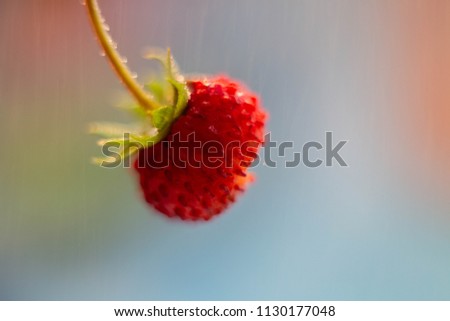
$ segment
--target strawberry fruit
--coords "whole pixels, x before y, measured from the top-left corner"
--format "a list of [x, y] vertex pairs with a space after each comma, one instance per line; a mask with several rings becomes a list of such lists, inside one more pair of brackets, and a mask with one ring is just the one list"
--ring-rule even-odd
[[[135, 167], [140, 176], [140, 182], [146, 201], [164, 214], [192, 220], [201, 219], [207, 220], [223, 211], [245, 187], [252, 176], [247, 173], [247, 167], [255, 158], [257, 149], [263, 141], [265, 114], [261, 109], [257, 97], [240, 84], [225, 77], [217, 77], [192, 81], [189, 86], [190, 94], [186, 109], [172, 125], [170, 132], [162, 141], [157, 144], [139, 151], [139, 155], [135, 162]], [[154, 160], [160, 160], [166, 156], [168, 167], [161, 167]], [[209, 149], [214, 149], [212, 156]]]
[[[120, 156], [124, 158], [129, 157], [136, 153], [134, 167], [139, 176], [140, 184], [145, 200], [157, 210], [170, 217], [178, 217], [184, 220], [208, 220], [226, 209], [246, 187], [254, 176], [246, 170], [256, 158], [258, 149], [263, 142], [265, 121], [267, 116], [262, 107], [257, 96], [240, 83], [226, 76], [204, 77], [188, 80], [181, 75], [171, 54], [151, 53], [146, 57], [161, 62], [165, 71], [165, 81], [149, 83], [146, 91], [138, 84], [115, 49], [102, 21], [96, 0], [86, 0], [93, 27], [105, 52], [115, 70], [138, 104], [135, 109], [141, 117], [140, 127], [131, 129], [121, 125], [109, 124], [96, 124], [92, 131], [106, 137], [99, 144], [118, 143], [121, 148]], [[119, 134], [129, 133], [127, 140]], [[101, 164], [109, 159], [96, 159]]]

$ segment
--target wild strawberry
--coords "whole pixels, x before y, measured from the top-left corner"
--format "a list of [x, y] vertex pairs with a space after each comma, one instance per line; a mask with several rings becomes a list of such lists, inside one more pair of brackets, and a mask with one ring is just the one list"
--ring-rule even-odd
[[[184, 219], [209, 219], [214, 215], [221, 213], [245, 187], [252, 176], [246, 173], [247, 167], [254, 159], [258, 147], [263, 142], [265, 114], [261, 109], [257, 97], [240, 84], [224, 77], [219, 77], [192, 81], [190, 85], [190, 94], [187, 106], [183, 114], [173, 123], [169, 134], [159, 143], [140, 151], [134, 165], [140, 176], [140, 182], [146, 201], [168, 216], [178, 216]], [[164, 169], [159, 165], [164, 157], [168, 166]], [[210, 149], [214, 149], [215, 155], [211, 155]]]
[[[246, 187], [253, 177], [247, 169], [257, 156], [257, 152], [263, 141], [266, 114], [263, 110], [256, 95], [252, 93], [243, 85], [225, 76], [197, 78], [187, 82], [179, 72], [169, 50], [166, 56], [159, 53], [148, 54], [147, 58], [156, 59], [162, 63], [166, 72], [166, 82], [152, 82], [146, 86], [151, 94], [143, 90], [131, 75], [114, 47], [102, 23], [102, 18], [95, 0], [87, 0], [87, 7], [95, 30], [106, 55], [122, 80], [139, 104], [138, 109], [142, 117], [142, 125], [138, 131], [127, 130], [122, 126], [107, 124], [97, 124], [93, 131], [107, 137], [101, 144], [114, 143], [121, 147], [120, 157], [128, 157], [137, 152], [133, 167], [138, 173], [142, 190], [146, 201], [160, 212], [170, 217], [178, 217], [185, 220], [207, 220], [225, 210]], [[125, 132], [130, 134], [128, 138], [117, 136]], [[100, 163], [105, 164], [109, 159], [100, 159]]]

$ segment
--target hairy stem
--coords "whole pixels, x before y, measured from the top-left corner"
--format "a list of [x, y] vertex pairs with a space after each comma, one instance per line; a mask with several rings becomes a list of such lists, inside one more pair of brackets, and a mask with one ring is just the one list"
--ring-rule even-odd
[[153, 99], [143, 88], [137, 81], [116, 49], [116, 46], [108, 32], [106, 27], [97, 2], [96, 0], [86, 0], [86, 5], [91, 22], [96, 35], [105, 54], [115, 71], [125, 86], [133, 96], [145, 110], [149, 111], [159, 107], [157, 103]]

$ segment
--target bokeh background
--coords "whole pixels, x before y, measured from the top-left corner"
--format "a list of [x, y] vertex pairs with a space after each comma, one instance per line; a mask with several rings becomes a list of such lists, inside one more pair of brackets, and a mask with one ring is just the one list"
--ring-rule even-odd
[[243, 81], [260, 95], [271, 116], [269, 126], [274, 141], [293, 141], [297, 152], [309, 140], [324, 142], [326, 131], [333, 131], [335, 140], [348, 140], [341, 154], [350, 167], [284, 168], [280, 156], [278, 168], [256, 167], [258, 180], [231, 209], [211, 222], [194, 224], [166, 218], [150, 210], [141, 199], [133, 171], [124, 169], [108, 170], [91, 165], [90, 158], [101, 153], [93, 137], [86, 133], [88, 123], [100, 120], [125, 121], [129, 118], [113, 107], [124, 91], [99, 50], [80, 0], [0, 0], [0, 135], [3, 144], [0, 153], [0, 300], [26, 300], [322, 300], [435, 300], [450, 298], [450, 0], [347, 1], [253, 0], [121, 0], [99, 1], [120, 51], [142, 78], [156, 70], [156, 66], [142, 59], [142, 50], [148, 46], [171, 47], [184, 73], [226, 73]]

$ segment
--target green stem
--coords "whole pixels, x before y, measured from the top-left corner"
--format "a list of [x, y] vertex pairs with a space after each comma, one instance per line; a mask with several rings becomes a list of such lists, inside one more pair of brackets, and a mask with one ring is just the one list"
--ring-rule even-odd
[[146, 111], [150, 111], [160, 107], [149, 94], [143, 88], [136, 80], [116, 49], [111, 37], [108, 33], [104, 23], [104, 20], [101, 14], [98, 4], [96, 0], [86, 0], [86, 4], [89, 16], [91, 20], [93, 27], [101, 46], [105, 52], [105, 56], [107, 57], [113, 68], [128, 90]]

